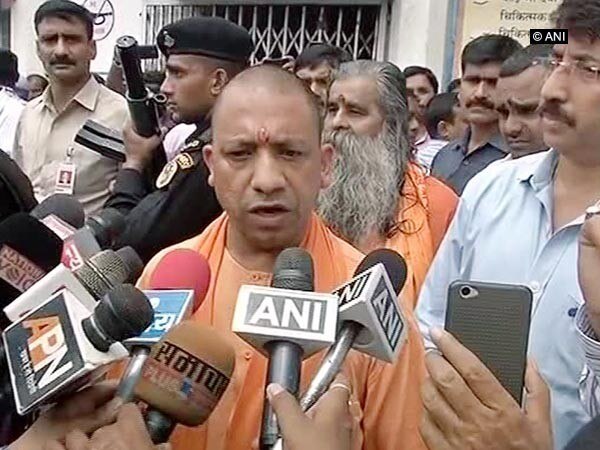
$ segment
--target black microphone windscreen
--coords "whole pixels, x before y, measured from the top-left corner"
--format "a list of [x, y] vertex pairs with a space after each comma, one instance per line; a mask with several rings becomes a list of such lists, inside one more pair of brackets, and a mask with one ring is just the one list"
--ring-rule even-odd
[[64, 194], [54, 194], [43, 201], [39, 204], [31, 211], [31, 215], [37, 219], [41, 220], [51, 214], [56, 216], [76, 229], [83, 227], [85, 218], [85, 214], [82, 205], [75, 199], [71, 196]]
[[12, 215], [0, 223], [0, 307], [3, 308], [12, 302], [18, 296], [60, 263], [62, 251], [62, 240], [49, 229], [35, 218], [26, 213], [18, 213]]
[[139, 277], [143, 268], [143, 264], [134, 250], [130, 247], [125, 247], [115, 252], [111, 250], [105, 250], [91, 257], [83, 266], [76, 270], [76, 274], [81, 282], [85, 285], [88, 290], [96, 299], [100, 299], [111, 289], [123, 283], [135, 280]]
[[116, 252], [124, 263], [128, 270], [129, 276], [125, 282], [131, 283], [135, 283], [141, 275], [143, 271], [144, 265], [141, 259], [135, 250], [131, 247], [127, 246], [119, 249]]
[[91, 230], [98, 243], [102, 249], [111, 248], [116, 238], [121, 235], [125, 228], [126, 224], [125, 217], [118, 211], [112, 208], [108, 208], [99, 212], [98, 214], [88, 217], [86, 224]]
[[128, 284], [124, 284], [115, 287], [105, 296], [95, 309], [94, 314], [97, 322], [107, 333], [114, 341], [122, 341], [130, 338], [139, 336], [147, 328], [151, 325], [154, 317], [154, 311], [146, 295], [132, 285]]
[[306, 291], [314, 291], [314, 271], [313, 262], [310, 254], [303, 249], [295, 247], [283, 250], [278, 256], [274, 265], [272, 287], [278, 288], [299, 290]]
[[396, 251], [389, 249], [378, 249], [369, 253], [361, 262], [355, 271], [354, 277], [379, 263], [383, 264], [398, 296], [405, 283], [407, 276], [407, 266], [403, 257]]

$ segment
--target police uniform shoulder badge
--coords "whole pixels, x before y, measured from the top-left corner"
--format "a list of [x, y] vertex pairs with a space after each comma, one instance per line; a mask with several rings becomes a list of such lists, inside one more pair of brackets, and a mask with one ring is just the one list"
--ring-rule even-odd
[[193, 158], [190, 154], [183, 152], [182, 151], [175, 159], [175, 160], [178, 165], [180, 169], [185, 170], [192, 168], [195, 164], [195, 162]]
[[166, 164], [161, 172], [157, 178], [156, 183], [156, 187], [159, 189], [166, 187], [173, 179], [178, 170], [178, 165], [176, 161], [172, 160]]

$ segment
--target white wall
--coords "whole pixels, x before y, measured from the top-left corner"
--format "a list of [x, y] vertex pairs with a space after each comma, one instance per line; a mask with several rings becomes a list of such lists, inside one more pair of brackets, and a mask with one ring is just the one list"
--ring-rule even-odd
[[[98, 51], [98, 55], [92, 66], [92, 71], [104, 73], [109, 70], [113, 57], [116, 40], [123, 35], [130, 35], [136, 38], [140, 43], [142, 40], [143, 26], [143, 10], [144, 0], [111, 0], [115, 10], [115, 20], [114, 27], [110, 34], [104, 39], [97, 42]], [[80, 4], [83, 0], [75, 0]]]
[[[22, 75], [27, 75], [33, 72], [44, 72], [37, 57], [35, 49], [35, 31], [33, 23], [34, 14], [37, 9], [45, 0], [23, 0], [16, 2], [11, 11], [11, 48], [19, 58], [20, 71]], [[144, 0], [110, 0], [115, 9], [115, 20], [113, 29], [105, 39], [97, 42], [98, 50], [97, 58], [92, 62], [92, 72], [106, 73], [109, 69], [112, 60], [116, 39], [125, 34], [132, 35], [141, 41], [143, 30], [143, 8]], [[78, 3], [83, 4], [88, 0], [74, 0]]]
[[11, 50], [19, 57], [19, 70], [22, 75], [27, 75], [33, 72], [44, 72], [37, 58], [35, 48], [35, 32], [33, 22], [34, 14], [36, 10], [45, 0], [29, 0], [27, 1], [17, 1], [11, 9]]
[[393, 62], [401, 68], [411, 65], [422, 65], [432, 69], [441, 82], [443, 74], [444, 56], [448, 0], [393, 0], [389, 37], [388, 54], [388, 59]]

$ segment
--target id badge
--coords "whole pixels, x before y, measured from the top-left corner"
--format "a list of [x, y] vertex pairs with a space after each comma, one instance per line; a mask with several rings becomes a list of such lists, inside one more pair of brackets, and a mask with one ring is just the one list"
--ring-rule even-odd
[[56, 178], [55, 187], [55, 194], [62, 194], [73, 195], [74, 191], [75, 180], [76, 172], [76, 167], [74, 163], [69, 162], [65, 162], [60, 164], [58, 170]]

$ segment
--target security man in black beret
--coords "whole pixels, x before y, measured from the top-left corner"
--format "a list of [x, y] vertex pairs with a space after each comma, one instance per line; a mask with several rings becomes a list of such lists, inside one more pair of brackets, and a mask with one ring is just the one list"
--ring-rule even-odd
[[130, 125], [124, 131], [127, 159], [119, 173], [106, 207], [115, 208], [127, 216], [127, 226], [118, 244], [133, 246], [145, 263], [160, 250], [198, 234], [222, 212], [213, 189], [207, 182], [208, 172], [202, 157], [202, 147], [211, 141], [210, 124], [210, 114], [217, 97], [232, 78], [247, 67], [254, 47], [250, 34], [242, 27], [219, 17], [197, 17], [182, 20], [166, 26], [158, 34], [158, 45], [162, 53], [167, 57], [166, 78], [160, 89], [168, 98], [168, 109], [176, 122], [196, 125], [196, 130], [189, 136], [180, 152], [167, 164], [156, 180], [156, 190], [149, 193], [143, 174], [161, 140], [159, 136], [144, 138], [136, 134]]

